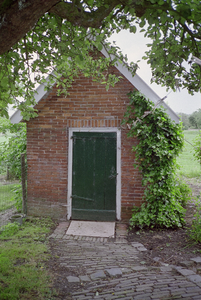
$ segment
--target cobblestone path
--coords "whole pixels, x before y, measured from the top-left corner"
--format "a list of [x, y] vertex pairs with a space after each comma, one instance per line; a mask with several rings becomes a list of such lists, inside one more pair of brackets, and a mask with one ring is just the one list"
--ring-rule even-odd
[[65, 235], [64, 228], [64, 224], [50, 237], [54, 250], [54, 254], [58, 254], [59, 265], [71, 271], [71, 275], [67, 277], [67, 281], [72, 287], [71, 295], [66, 297], [66, 299], [81, 300], [97, 299], [101, 300], [124, 299], [144, 299], [142, 300], [151, 299], [201, 299], [201, 276], [196, 274], [192, 271], [184, 268], [174, 266], [162, 265], [158, 267], [146, 266], [143, 260], [143, 252], [147, 250], [141, 244], [137, 243], [128, 244], [125, 238], [120, 237], [112, 240], [104, 238], [74, 237], [69, 237]]

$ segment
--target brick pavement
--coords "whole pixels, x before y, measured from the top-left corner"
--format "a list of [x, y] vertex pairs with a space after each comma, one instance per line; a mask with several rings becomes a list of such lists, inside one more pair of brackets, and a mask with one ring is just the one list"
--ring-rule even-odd
[[127, 244], [125, 227], [121, 224], [117, 224], [116, 229], [116, 239], [80, 237], [67, 236], [65, 233], [69, 222], [64, 222], [59, 224], [56, 230], [50, 237], [51, 240], [55, 239], [54, 250], [59, 253], [59, 263], [62, 267], [72, 271], [73, 276], [68, 276], [67, 281], [73, 286], [71, 296], [65, 299], [81, 300], [96, 299], [100, 300], [125, 299], [144, 299], [142, 300], [151, 299], [157, 300], [168, 299], [201, 299], [201, 277], [191, 270], [181, 267], [162, 265], [158, 267], [152, 267], [144, 265], [143, 256], [143, 252], [147, 250], [139, 243]]

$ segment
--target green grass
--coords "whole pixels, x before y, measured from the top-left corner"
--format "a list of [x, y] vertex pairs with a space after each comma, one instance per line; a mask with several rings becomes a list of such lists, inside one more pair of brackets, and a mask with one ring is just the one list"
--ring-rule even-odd
[[50, 219], [28, 218], [21, 227], [15, 223], [11, 223], [6, 226], [4, 231], [0, 232], [0, 300], [33, 300], [37, 299], [41, 300], [50, 299], [48, 300], [55, 299], [51, 290], [51, 278], [45, 266], [45, 263], [50, 257], [46, 240], [48, 234], [53, 223]]
[[[195, 139], [199, 132], [196, 130], [185, 130], [184, 133], [185, 142], [184, 147], [182, 152], [177, 159], [177, 163], [179, 164], [180, 168], [178, 172], [181, 175], [188, 177], [200, 177], [201, 175], [201, 167], [198, 161], [194, 159], [193, 154], [194, 149], [192, 145]], [[190, 142], [191, 144], [187, 143]]]
[[13, 196], [13, 194], [11, 190], [17, 185], [15, 184], [11, 184], [7, 185], [0, 185], [0, 211], [1, 211], [11, 208], [14, 204], [11, 200]]

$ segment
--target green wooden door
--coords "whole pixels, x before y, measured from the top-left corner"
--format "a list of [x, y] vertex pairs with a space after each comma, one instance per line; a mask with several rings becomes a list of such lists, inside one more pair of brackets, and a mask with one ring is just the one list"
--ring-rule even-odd
[[72, 219], [114, 221], [116, 218], [116, 143], [116, 133], [114, 132], [107, 133], [93, 132], [73, 132], [73, 161], [72, 184]]

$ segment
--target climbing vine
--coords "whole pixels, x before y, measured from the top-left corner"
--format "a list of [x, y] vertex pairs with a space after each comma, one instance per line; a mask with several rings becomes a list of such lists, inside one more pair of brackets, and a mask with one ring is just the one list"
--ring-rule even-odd
[[184, 213], [185, 211], [180, 202], [180, 193], [178, 185], [175, 179], [176, 164], [175, 159], [182, 149], [183, 143], [183, 136], [181, 126], [171, 120], [162, 108], [155, 108], [153, 103], [148, 100], [141, 94], [137, 90], [129, 94], [130, 99], [130, 103], [125, 114], [123, 123], [127, 125], [129, 129], [128, 137], [138, 137], [139, 143], [131, 149], [135, 152], [135, 167], [138, 167], [142, 174], [142, 184], [145, 188], [144, 193], [144, 202], [140, 208], [134, 206], [132, 217], [130, 221], [130, 226], [147, 227], [165, 227], [169, 228], [180, 227], [184, 224]]

